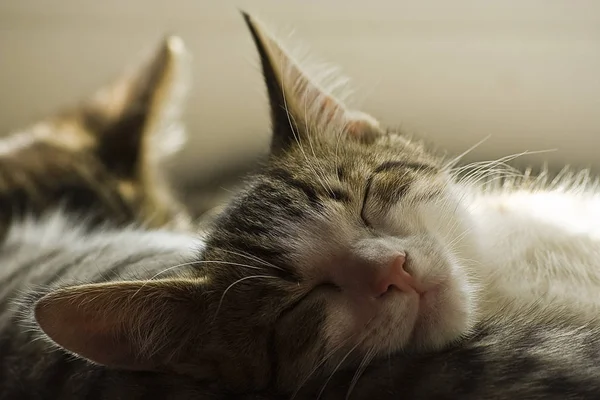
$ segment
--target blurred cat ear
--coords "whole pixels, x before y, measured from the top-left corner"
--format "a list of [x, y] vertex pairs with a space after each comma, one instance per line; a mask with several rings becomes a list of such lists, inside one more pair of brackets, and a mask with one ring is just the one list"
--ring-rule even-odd
[[[195, 327], [206, 325], [206, 309], [201, 299], [206, 282], [201, 280], [157, 280], [153, 281], [118, 282], [82, 285], [58, 290], [45, 295], [35, 304], [34, 311], [35, 320], [44, 333], [54, 342], [68, 351], [99, 364], [114, 368], [137, 370], [176, 369], [179, 363], [185, 365], [190, 352], [185, 346], [191, 342], [198, 344], [195, 335], [202, 335]], [[194, 346], [194, 351], [202, 351], [198, 346]]]
[[99, 91], [80, 108], [74, 110], [86, 130], [96, 136], [99, 156], [111, 170], [120, 171], [123, 176], [139, 177], [149, 165], [156, 164], [157, 159], [176, 151], [185, 142], [185, 136], [181, 121], [181, 117], [190, 80], [190, 68], [191, 58], [182, 40], [176, 36], [169, 36], [164, 38], [158, 48], [140, 64], [130, 70], [114, 82]]
[[[343, 83], [340, 79], [327, 79], [331, 76], [323, 76], [323, 81], [327, 80], [331, 81], [330, 85], [323, 85], [312, 79], [284, 49], [278, 42], [255, 18], [243, 12], [243, 16], [248, 26], [260, 56], [264, 77], [269, 95], [273, 130], [272, 151], [283, 150], [293, 143], [300, 141], [308, 136], [320, 134], [325, 131], [337, 134], [342, 133], [362, 141], [368, 141], [382, 132], [378, 123], [373, 117], [361, 112], [348, 109], [341, 100], [335, 97], [332, 92]], [[331, 75], [331, 71], [324, 71], [325, 75]]]

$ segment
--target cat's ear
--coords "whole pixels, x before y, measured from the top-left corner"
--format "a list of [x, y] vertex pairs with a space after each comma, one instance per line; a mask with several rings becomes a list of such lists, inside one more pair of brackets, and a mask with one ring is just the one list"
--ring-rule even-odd
[[[64, 349], [96, 363], [115, 368], [138, 370], [178, 369], [177, 365], [184, 365], [189, 353], [183, 346], [196, 341], [199, 331], [193, 327], [206, 326], [206, 309], [202, 300], [206, 282], [201, 280], [157, 280], [151, 281], [118, 282], [82, 285], [57, 290], [44, 296], [34, 306], [34, 317], [38, 325], [49, 338]], [[194, 346], [194, 351], [201, 351], [200, 346]]]
[[331, 132], [344, 134], [362, 141], [368, 141], [382, 132], [378, 122], [372, 117], [365, 113], [347, 108], [343, 101], [333, 94], [335, 87], [340, 85], [340, 80], [324, 76], [322, 81], [329, 80], [331, 84], [327, 85], [310, 77], [308, 73], [302, 69], [300, 65], [266, 29], [263, 25], [247, 13], [242, 12], [259, 53], [270, 102], [273, 131], [272, 151], [278, 151], [311, 135], [317, 135]]
[[176, 36], [169, 36], [164, 38], [158, 48], [148, 57], [113, 82], [97, 92], [77, 110], [85, 130], [92, 133], [96, 137], [98, 154], [109, 169], [120, 172], [124, 176], [139, 178], [146, 168], [157, 163], [157, 160], [179, 149], [185, 140], [181, 117], [190, 80], [190, 68], [191, 58], [182, 40]]

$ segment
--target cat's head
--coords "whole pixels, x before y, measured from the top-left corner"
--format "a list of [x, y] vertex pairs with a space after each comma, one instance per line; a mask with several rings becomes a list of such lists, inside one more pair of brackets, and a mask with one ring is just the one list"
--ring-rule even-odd
[[221, 303], [223, 321], [234, 314], [239, 321], [237, 341], [261, 331], [276, 358], [280, 385], [289, 386], [299, 382], [319, 364], [326, 373], [335, 369], [344, 357], [355, 362], [403, 351], [425, 351], [438, 349], [460, 338], [473, 326], [475, 310], [473, 299], [475, 288], [464, 265], [471, 244], [464, 236], [470, 227], [447, 164], [436, 154], [398, 132], [385, 129], [370, 115], [351, 109], [334, 93], [342, 81], [322, 70], [313, 75], [291, 56], [263, 26], [247, 15], [246, 20], [259, 52], [270, 101], [273, 134], [270, 157], [262, 171], [221, 216], [208, 239], [204, 258], [216, 264], [205, 267], [207, 275], [225, 286], [215, 289], [219, 293], [228, 290]]
[[283, 389], [295, 389], [310, 377], [330, 374], [346, 362], [354, 365], [398, 352], [438, 350], [468, 333], [475, 320], [474, 288], [463, 258], [469, 252], [468, 223], [448, 170], [438, 156], [397, 132], [385, 130], [372, 117], [349, 108], [329, 90], [339, 82], [316, 81], [250, 16], [245, 17], [259, 51], [271, 106], [273, 136], [270, 156], [264, 167], [216, 220], [199, 260], [184, 276], [150, 282], [131, 282], [75, 287], [48, 295], [37, 304], [37, 318], [47, 335], [69, 350], [106, 365], [138, 369], [163, 369], [226, 381], [232, 388], [259, 387], [272, 383]]
[[161, 160], [180, 146], [184, 136], [180, 119], [188, 84], [190, 58], [181, 39], [177, 37], [166, 37], [150, 57], [81, 103], [31, 125], [0, 140], [0, 201], [6, 213], [37, 215], [60, 205], [67, 211], [74, 211], [92, 220], [122, 223], [140, 222], [150, 226], [163, 226], [167, 224], [184, 224], [187, 219], [178, 202], [173, 199], [159, 169]]

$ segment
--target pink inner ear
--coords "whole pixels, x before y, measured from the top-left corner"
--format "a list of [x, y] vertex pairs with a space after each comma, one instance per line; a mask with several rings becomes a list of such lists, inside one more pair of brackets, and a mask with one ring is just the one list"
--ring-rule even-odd
[[104, 311], [77, 305], [67, 299], [49, 297], [41, 299], [35, 306], [35, 319], [44, 332], [56, 343], [65, 349], [82, 357], [103, 365], [121, 368], [140, 368], [127, 338], [129, 333], [123, 331], [123, 327], [118, 321], [108, 320]]
[[366, 124], [362, 121], [355, 120], [350, 122], [349, 122], [346, 127], [346, 128], [348, 135], [354, 138], [359, 138], [363, 132]]
[[326, 96], [322, 99], [322, 103], [320, 108], [320, 112], [324, 118], [325, 123], [331, 123], [339, 112], [340, 112], [342, 107], [330, 96]]
[[360, 112], [351, 112], [347, 112], [348, 121], [346, 123], [345, 130], [349, 137], [354, 139], [368, 142], [372, 140], [383, 133], [377, 121], [367, 114]]
[[[35, 304], [34, 313], [37, 324], [55, 343], [67, 350], [89, 360], [109, 367], [136, 370], [155, 370], [167, 363], [173, 366], [177, 361], [182, 344], [182, 338], [188, 335], [193, 323], [202, 319], [204, 309], [202, 301], [198, 302], [196, 294], [202, 289], [203, 281], [184, 279], [118, 282], [90, 284], [60, 289], [44, 296]], [[191, 306], [194, 312], [193, 317], [185, 305]]]
[[63, 346], [68, 350], [80, 356], [99, 364], [114, 368], [133, 369], [137, 370], [144, 369], [150, 369], [150, 366], [141, 365], [143, 360], [137, 359], [135, 354], [130, 345], [129, 340], [124, 340], [124, 334], [119, 335], [109, 331], [96, 330], [94, 326], [88, 326], [85, 333], [73, 331], [69, 338], [64, 335], [58, 339], [68, 344], [68, 346]]

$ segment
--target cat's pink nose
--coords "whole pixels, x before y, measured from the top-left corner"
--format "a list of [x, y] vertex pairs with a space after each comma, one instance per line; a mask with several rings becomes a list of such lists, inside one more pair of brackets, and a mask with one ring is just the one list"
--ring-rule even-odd
[[424, 292], [418, 283], [404, 268], [406, 260], [406, 254], [401, 254], [392, 259], [392, 261], [385, 267], [383, 269], [379, 278], [375, 283], [373, 288], [374, 294], [378, 297], [382, 296], [392, 289], [396, 289], [405, 292], [416, 292], [420, 294]]

